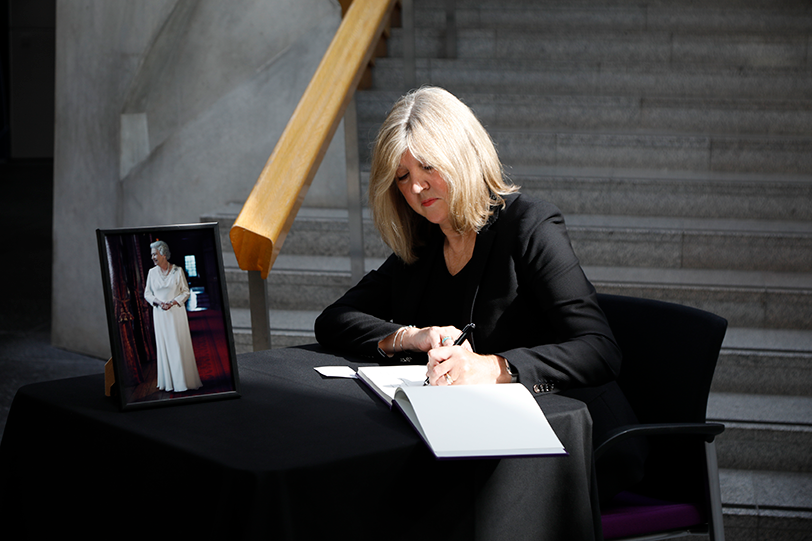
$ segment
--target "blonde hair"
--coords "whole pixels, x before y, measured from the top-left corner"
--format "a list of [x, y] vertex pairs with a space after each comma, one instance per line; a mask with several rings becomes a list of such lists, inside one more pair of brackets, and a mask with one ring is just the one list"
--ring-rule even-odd
[[408, 150], [421, 164], [433, 166], [447, 183], [450, 225], [459, 232], [478, 231], [486, 224], [493, 211], [491, 207], [504, 205], [503, 196], [517, 191], [518, 187], [508, 183], [505, 179], [501, 163], [490, 137], [471, 109], [446, 90], [435, 87], [423, 87], [402, 97], [396, 102], [380, 129], [374, 145], [369, 184], [369, 202], [375, 225], [385, 243], [407, 264], [417, 260], [415, 249], [426, 241], [422, 232], [426, 221], [411, 209], [402, 196], [396, 184], [396, 172], [403, 154]]

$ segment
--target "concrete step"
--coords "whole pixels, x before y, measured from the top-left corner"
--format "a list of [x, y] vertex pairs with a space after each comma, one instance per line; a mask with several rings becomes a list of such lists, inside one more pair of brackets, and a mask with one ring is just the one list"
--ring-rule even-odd
[[812, 174], [812, 136], [755, 136], [697, 135], [644, 132], [616, 133], [584, 132], [540, 132], [542, 131], [512, 130], [493, 130], [492, 135], [504, 163], [508, 165], [534, 165], [568, 167], [598, 167], [704, 171]]
[[[482, 9], [494, 9], [501, 7], [508, 9], [519, 9], [528, 10], [542, 6], [552, 9], [560, 9], [566, 7], [579, 10], [586, 8], [609, 8], [631, 6], [645, 6], [649, 9], [668, 7], [683, 9], [698, 9], [707, 10], [727, 8], [740, 6], [749, 9], [766, 9], [772, 6], [784, 10], [795, 9], [809, 5], [802, 0], [708, 0], [704, 2], [697, 2], [693, 0], [676, 0], [665, 2], [658, 0], [544, 0], [540, 2], [536, 0], [455, 0], [454, 4], [459, 9], [477, 8]], [[421, 8], [428, 6], [433, 6], [438, 9], [444, 7], [444, 3], [431, 0], [416, 0], [415, 5]]]
[[[666, 126], [671, 133], [780, 135], [809, 134], [812, 123], [812, 101], [805, 99], [745, 99], [734, 95], [728, 98], [710, 97], [644, 97], [633, 95], [570, 95], [480, 94], [465, 92], [457, 96], [473, 109], [488, 130], [501, 127], [573, 131], [602, 130], [628, 131], [633, 130], [661, 130]], [[357, 93], [359, 136], [363, 146], [372, 141], [388, 111], [401, 94], [401, 91], [371, 90]]]
[[794, 330], [729, 327], [727, 331], [714, 375], [712, 391], [716, 393], [736, 393], [812, 397], [812, 330]]
[[812, 221], [812, 176], [741, 173], [676, 171], [672, 172], [596, 168], [514, 167], [507, 170], [510, 177], [525, 193], [554, 202], [567, 217], [571, 214], [589, 214], [737, 219], [751, 220]]
[[[585, 273], [600, 292], [659, 299], [698, 307], [725, 317], [731, 326], [753, 328], [806, 330], [812, 328], [812, 273], [783, 273], [777, 272], [584, 266]], [[319, 311], [339, 297], [350, 287], [349, 260], [341, 257], [280, 255], [268, 279], [270, 308], [285, 310], [299, 309]], [[224, 254], [230, 306], [237, 308], [248, 307], [247, 274], [237, 268], [232, 254]], [[366, 269], [376, 268], [383, 259], [369, 259]]]
[[[352, 285], [350, 271], [350, 261], [348, 257], [299, 255], [279, 255], [266, 281], [269, 306], [272, 310], [291, 310], [320, 311], [344, 294]], [[235, 308], [245, 308], [249, 307], [248, 280], [247, 273], [237, 267], [236, 259], [233, 253], [223, 253], [230, 307]], [[384, 260], [376, 258], [367, 258], [365, 264], [367, 271], [377, 268]]]
[[[812, 276], [807, 272], [784, 272], [761, 270], [732, 270], [721, 263], [717, 269], [661, 268], [670, 260], [674, 265], [705, 264], [717, 257], [730, 264], [740, 252], [752, 257], [755, 240], [760, 239], [763, 250], [754, 257], [778, 265], [780, 253], [789, 258], [793, 252], [789, 240], [784, 248], [781, 239], [793, 238], [808, 250], [808, 222], [760, 223], [761, 231], [749, 235], [739, 221], [716, 221], [713, 229], [701, 220], [642, 219], [637, 224], [658, 224], [659, 228], [627, 227], [635, 222], [628, 218], [607, 216], [603, 217], [572, 215], [568, 219], [574, 246], [584, 261], [586, 273], [600, 291], [661, 299], [701, 307], [726, 317], [732, 326], [780, 329], [812, 329]], [[346, 244], [346, 211], [334, 210], [303, 209], [269, 279], [269, 289], [272, 306], [277, 309], [303, 309], [320, 310], [341, 295], [350, 285], [348, 259], [335, 248]], [[224, 251], [232, 307], [248, 307], [247, 275], [238, 269], [232, 252]], [[367, 221], [366, 242], [369, 256], [375, 258], [367, 263], [367, 269], [375, 268], [388, 253]], [[219, 218], [225, 232], [229, 226], [226, 213], [212, 213], [207, 218]], [[624, 263], [642, 257], [652, 264], [647, 267]], [[589, 265], [589, 261], [606, 261], [622, 255], [610, 265]], [[792, 264], [804, 270], [802, 258]], [[315, 258], [304, 254], [318, 254]]]
[[[629, 64], [602, 62], [549, 62], [544, 60], [508, 58], [498, 59], [418, 59], [416, 61], [416, 80], [418, 85], [429, 84], [443, 87], [456, 94], [466, 92], [508, 94], [601, 95], [619, 95], [645, 97], [714, 97], [778, 100], [806, 99], [812, 86], [812, 71], [809, 67], [779, 67], [727, 66], [696, 64]], [[372, 78], [372, 88], [378, 90], [403, 89], [403, 61], [399, 58], [379, 58], [376, 63]]]
[[[747, 0], [737, 1], [725, 0], [699, 3], [690, 1], [652, 2], [597, 0], [567, 2], [563, 1], [498, 0], [482, 1], [456, 0], [455, 20], [458, 28], [495, 28], [534, 29], [540, 32], [567, 30], [583, 33], [605, 30], [623, 30], [630, 31], [651, 30], [736, 32], [749, 31], [773, 31], [780, 29], [791, 31], [804, 31], [812, 26], [809, 4], [801, 0], [792, 0], [788, 2], [772, 2], [760, 0]], [[415, 23], [417, 28], [444, 28], [446, 19], [444, 3], [428, 0], [415, 0]]]
[[[489, 130], [502, 162], [508, 167], [567, 167], [636, 168], [662, 170], [794, 174], [812, 175], [812, 133], [808, 136], [696, 135], [646, 131], [626, 132], [585, 132], [549, 131], [497, 128]], [[370, 162], [371, 148], [365, 146], [360, 156], [363, 163]]]
[[812, 223], [768, 221], [597, 215], [570, 215], [565, 217], [573, 246], [583, 265], [604, 266], [646, 267], [668, 269], [704, 269], [789, 272], [808, 272], [812, 261]]
[[[807, 221], [812, 220], [812, 174], [799, 175], [770, 173], [701, 171], [668, 171], [639, 168], [524, 166], [514, 164], [505, 167], [507, 176], [526, 193], [555, 203], [566, 214], [589, 214], [680, 217]], [[240, 203], [230, 203], [205, 215], [200, 219], [215, 221], [224, 220], [221, 226], [224, 242], [228, 240], [228, 230], [242, 207]], [[346, 216], [346, 211], [302, 208], [298, 216], [303, 217], [316, 213], [332, 212]], [[369, 173], [367, 169], [361, 173], [362, 192], [366, 194]]]
[[812, 273], [780, 273], [772, 272], [614, 267], [587, 267], [583, 270], [599, 292], [657, 299], [698, 307], [726, 318], [731, 326], [770, 329], [795, 329], [806, 330], [812, 328]]
[[[638, 169], [572, 167], [508, 166], [505, 171], [513, 183], [521, 187], [521, 192], [555, 203], [565, 215], [588, 214], [634, 216], [657, 216], [679, 218], [705, 218], [808, 222], [812, 220], [812, 175], [795, 175], [768, 173], [689, 171], [670, 171]], [[368, 187], [368, 171], [362, 173], [362, 189], [365, 194]]]
[[725, 423], [725, 432], [716, 439], [719, 464], [721, 468], [748, 470], [763, 470], [812, 473], [812, 414], [812, 397], [738, 394], [732, 393], [711, 393], [708, 404], [707, 420]]
[[796, 541], [809, 539], [812, 528], [812, 474], [806, 473], [758, 470], [720, 469], [720, 484], [723, 507], [725, 538], [729, 541], [769, 540], [774, 541]]
[[[812, 259], [812, 222], [653, 217], [579, 214], [565, 215], [573, 246], [583, 265], [704, 269], [791, 272], [806, 272]], [[302, 209], [282, 248], [282, 254], [289, 255], [345, 256], [349, 255], [347, 212], [340, 209]], [[382, 243], [368, 215], [363, 225], [367, 256], [385, 258], [392, 252]]]
[[[291, 229], [286, 238], [282, 248], [282, 254], [288, 256], [308, 256], [349, 257], [349, 237], [348, 214], [346, 209], [311, 208], [303, 207], [299, 212]], [[228, 262], [233, 261], [233, 266], [237, 266], [228, 234], [241, 207], [237, 204], [227, 205], [216, 211], [208, 213], [202, 217], [201, 221], [216, 221], [220, 224], [221, 242]], [[368, 209], [364, 208], [363, 217], [365, 252], [368, 257], [385, 258], [392, 252], [382, 242], [371, 220]], [[345, 268], [349, 272], [349, 263]]]
[[[807, 37], [805, 31], [788, 32], [782, 28], [773, 33], [761, 32], [681, 32], [668, 29], [651, 31], [607, 29], [595, 29], [588, 33], [576, 32], [566, 28], [540, 32], [536, 29], [521, 30], [487, 26], [457, 29], [456, 58], [534, 58], [557, 62], [568, 61], [588, 61], [638, 63], [693, 63], [746, 66], [801, 67], [806, 65], [808, 49]], [[428, 28], [418, 26], [415, 32], [415, 55], [419, 58], [443, 58], [446, 53], [446, 27]], [[387, 43], [389, 58], [403, 57], [403, 30], [396, 27]]]
[[218, 226], [221, 248], [224, 254], [233, 253], [233, 249], [230, 238], [230, 229], [233, 225], [245, 202], [237, 202], [235, 201], [226, 203], [217, 208], [204, 213], [200, 217], [200, 221], [203, 223], [217, 222]]
[[[340, 209], [301, 207], [294, 223], [283, 244], [282, 251], [285, 255], [313, 255], [346, 257], [349, 253], [349, 244], [348, 213], [346, 209]], [[225, 253], [234, 253], [228, 234], [242, 206], [240, 203], [229, 203], [202, 216], [200, 221], [207, 222], [215, 221], [219, 223], [222, 247]], [[368, 209], [363, 208], [365, 253], [369, 256], [378, 257], [385, 257], [392, 252], [385, 247], [372, 223]]]

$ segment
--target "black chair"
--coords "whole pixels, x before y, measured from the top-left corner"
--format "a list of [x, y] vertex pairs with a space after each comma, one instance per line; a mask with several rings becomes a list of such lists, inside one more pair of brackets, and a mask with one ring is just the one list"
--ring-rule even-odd
[[641, 424], [617, 428], [595, 451], [596, 461], [612, 446], [629, 438], [644, 436], [648, 439], [648, 451], [643, 480], [630, 491], [619, 494], [600, 509], [604, 539], [644, 539], [676, 537], [687, 533], [708, 534], [712, 541], [723, 541], [724, 534], [714, 438], [724, 430], [724, 424], [706, 422], [706, 410], [712, 378], [727, 325], [725, 318], [698, 309], [655, 300], [600, 294], [598, 298], [623, 354], [621, 371], [617, 380]]

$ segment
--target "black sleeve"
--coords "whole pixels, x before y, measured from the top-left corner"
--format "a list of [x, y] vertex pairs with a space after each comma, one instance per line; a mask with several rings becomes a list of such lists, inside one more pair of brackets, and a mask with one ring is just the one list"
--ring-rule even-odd
[[323, 346], [344, 352], [372, 356], [377, 356], [377, 346], [379, 341], [402, 326], [391, 321], [393, 285], [399, 270], [404, 264], [393, 254], [376, 270], [370, 272], [355, 286], [322, 312], [315, 322], [315, 332], [318, 342]]
[[500, 352], [518, 370], [520, 381], [532, 389], [537, 385], [546, 391], [603, 384], [614, 379], [620, 370], [621, 355], [605, 316], [598, 304], [595, 289], [585, 276], [571, 245], [563, 217], [553, 205], [544, 204], [530, 208], [520, 219], [516, 233], [521, 237], [515, 253], [517, 281], [521, 290], [533, 296], [532, 302], [546, 328], [543, 338], [533, 345], [531, 340], [522, 340], [526, 346]]

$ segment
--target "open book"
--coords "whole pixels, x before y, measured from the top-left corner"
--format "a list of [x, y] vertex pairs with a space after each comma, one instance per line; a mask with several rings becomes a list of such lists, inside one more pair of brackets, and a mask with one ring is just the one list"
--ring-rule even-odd
[[391, 407], [396, 390], [401, 387], [422, 387], [426, 379], [427, 372], [426, 365], [395, 365], [393, 366], [369, 366], [357, 368], [357, 376], [362, 380], [382, 399]]
[[382, 399], [402, 412], [438, 458], [493, 457], [552, 455], [565, 455], [566, 451], [530, 392], [522, 384], [465, 385], [445, 387], [423, 386], [427, 368], [423, 365], [361, 367], [357, 375], [372, 388]]

